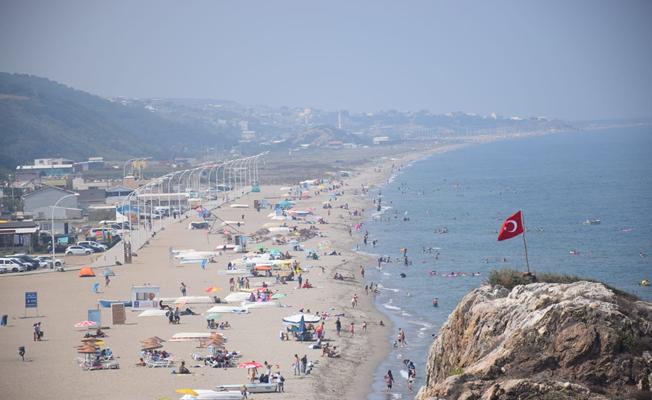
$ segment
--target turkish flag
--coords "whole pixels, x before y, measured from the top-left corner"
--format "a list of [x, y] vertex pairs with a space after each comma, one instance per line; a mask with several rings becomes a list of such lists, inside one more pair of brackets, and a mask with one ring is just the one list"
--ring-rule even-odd
[[520, 210], [514, 214], [506, 219], [503, 224], [499, 233], [498, 237], [498, 241], [510, 239], [523, 233], [524, 229], [522, 219], [522, 214]]

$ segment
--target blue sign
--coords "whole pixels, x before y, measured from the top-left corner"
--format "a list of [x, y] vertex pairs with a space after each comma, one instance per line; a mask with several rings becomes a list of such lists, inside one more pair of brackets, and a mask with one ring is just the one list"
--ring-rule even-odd
[[37, 292], [25, 292], [25, 308], [37, 308], [38, 303], [37, 296]]
[[96, 323], [98, 328], [101, 327], [101, 314], [100, 310], [96, 309], [89, 309], [87, 314], [88, 318], [88, 320]]

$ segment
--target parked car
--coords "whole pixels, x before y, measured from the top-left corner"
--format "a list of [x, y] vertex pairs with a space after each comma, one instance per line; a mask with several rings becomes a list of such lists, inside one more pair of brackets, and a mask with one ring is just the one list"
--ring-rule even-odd
[[82, 246], [76, 245], [71, 245], [73, 246], [68, 246], [65, 251], [66, 256], [67, 255], [89, 255], [93, 253], [93, 250], [90, 249]]
[[36, 259], [30, 256], [20, 253], [22, 254], [16, 254], [8, 256], [10, 258], [14, 258], [19, 259], [22, 264], [26, 266], [28, 270], [34, 270], [39, 268], [40, 266], [40, 262]]
[[27, 270], [27, 267], [18, 260], [13, 258], [9, 258], [5, 257], [6, 258], [0, 258], [0, 273], [13, 272], [23, 272]]
[[77, 245], [85, 247], [90, 249], [97, 253], [98, 252], [102, 252], [108, 250], [108, 246], [99, 243], [94, 241], [81, 241], [77, 242]]
[[[38, 256], [37, 259], [43, 263], [44, 263], [46, 268], [47, 267], [52, 268], [52, 257], [50, 256]], [[65, 264], [64, 260], [63, 260], [56, 258], [54, 260], [54, 267], [60, 267], [64, 265]]]
[[[67, 249], [67, 245], [57, 243], [55, 246], [55, 253], [65, 253], [66, 249]], [[52, 248], [51, 244], [48, 244], [47, 248], [48, 252], [52, 252]]]

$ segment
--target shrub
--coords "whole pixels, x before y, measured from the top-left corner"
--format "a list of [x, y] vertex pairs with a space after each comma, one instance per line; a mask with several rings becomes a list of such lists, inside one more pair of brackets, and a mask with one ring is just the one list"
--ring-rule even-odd
[[636, 296], [595, 280], [591, 279], [582, 278], [574, 275], [546, 273], [534, 274], [528, 274], [512, 269], [502, 269], [498, 270], [492, 270], [487, 279], [487, 283], [493, 286], [498, 285], [502, 286], [510, 290], [519, 285], [524, 285], [536, 282], [568, 284], [580, 281], [585, 281], [599, 283], [604, 285], [615, 293], [633, 301], [639, 300]]

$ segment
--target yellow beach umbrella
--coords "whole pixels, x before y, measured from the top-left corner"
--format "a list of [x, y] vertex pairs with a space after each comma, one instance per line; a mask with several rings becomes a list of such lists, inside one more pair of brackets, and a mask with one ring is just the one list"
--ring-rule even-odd
[[181, 388], [183, 389], [178, 389], [177, 388], [176, 393], [181, 394], [188, 394], [194, 396], [198, 396], [198, 393], [192, 389], [186, 388]]

